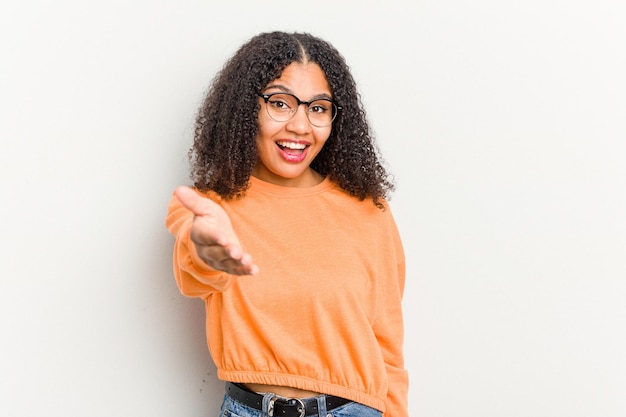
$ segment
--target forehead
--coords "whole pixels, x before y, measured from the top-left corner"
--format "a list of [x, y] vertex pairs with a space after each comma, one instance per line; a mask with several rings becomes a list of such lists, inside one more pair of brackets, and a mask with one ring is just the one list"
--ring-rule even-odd
[[274, 88], [288, 92], [305, 98], [323, 94], [326, 95], [331, 95], [330, 87], [324, 73], [319, 65], [310, 61], [305, 63], [295, 62], [287, 66], [283, 71], [280, 77], [269, 83], [266, 89]]

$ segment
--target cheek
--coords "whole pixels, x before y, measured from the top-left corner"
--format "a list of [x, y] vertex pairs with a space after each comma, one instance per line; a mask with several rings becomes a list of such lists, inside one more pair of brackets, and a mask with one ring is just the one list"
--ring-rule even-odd
[[317, 142], [321, 144], [325, 144], [329, 137], [331, 133], [331, 128], [327, 128], [325, 129], [319, 129], [321, 130], [315, 132], [315, 137]]
[[258, 113], [257, 120], [258, 131], [260, 135], [263, 132], [268, 130], [272, 124], [273, 121], [269, 116], [265, 110], [261, 108]]
[[257, 144], [259, 145], [265, 140], [271, 138], [274, 132], [274, 129], [272, 129], [272, 123], [265, 120], [263, 120], [260, 116], [259, 120], [257, 134]]

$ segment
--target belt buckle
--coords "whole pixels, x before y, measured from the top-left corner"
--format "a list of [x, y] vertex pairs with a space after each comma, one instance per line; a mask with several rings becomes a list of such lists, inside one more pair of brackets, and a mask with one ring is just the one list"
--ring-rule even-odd
[[302, 400], [298, 398], [290, 398], [278, 396], [275, 395], [269, 402], [268, 407], [268, 417], [274, 417], [274, 407], [276, 401], [282, 401], [286, 402], [290, 405], [297, 405], [297, 409], [299, 413], [299, 417], [305, 417], [306, 409], [304, 404]]

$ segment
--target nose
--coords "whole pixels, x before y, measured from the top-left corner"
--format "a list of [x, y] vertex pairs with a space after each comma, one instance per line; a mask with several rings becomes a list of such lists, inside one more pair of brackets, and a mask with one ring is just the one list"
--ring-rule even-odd
[[300, 134], [307, 133], [311, 130], [311, 125], [309, 121], [307, 113], [308, 109], [307, 104], [300, 104], [297, 108], [295, 113], [292, 118], [288, 121], [287, 125], [287, 129]]

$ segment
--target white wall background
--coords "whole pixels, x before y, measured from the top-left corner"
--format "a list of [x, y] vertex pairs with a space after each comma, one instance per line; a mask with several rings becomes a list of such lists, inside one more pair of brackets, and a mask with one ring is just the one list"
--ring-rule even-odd
[[479, 0], [287, 2], [245, 1], [222, 2], [157, 0], [90, 2], [74, 0], [10, 2], [0, 5], [0, 172], [1, 176], [0, 231], [0, 416], [216, 416], [223, 391], [205, 347], [202, 302], [181, 297], [175, 287], [170, 264], [172, 240], [162, 224], [172, 188], [187, 181], [186, 151], [190, 145], [194, 112], [210, 79], [240, 44], [259, 31], [275, 29], [310, 31], [331, 41], [344, 53], [356, 76], [381, 148], [400, 185], [392, 203], [409, 258], [405, 308], [407, 365], [411, 375], [410, 407], [412, 416], [445, 417], [493, 416], [608, 417], [626, 416], [626, 90], [626, 7], [622, 0], [529, 0], [523, 1]]

